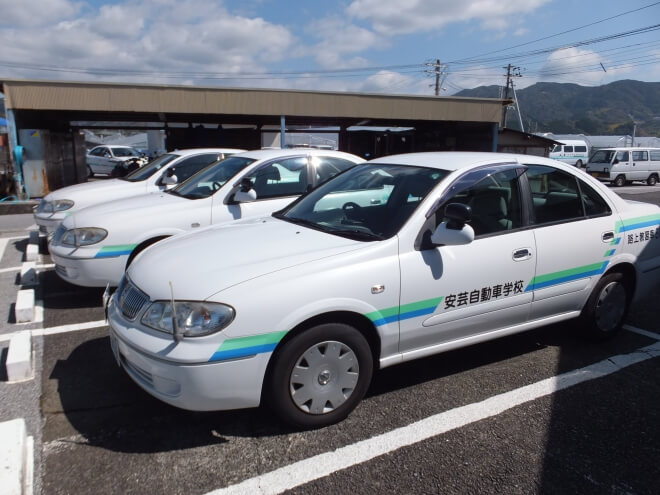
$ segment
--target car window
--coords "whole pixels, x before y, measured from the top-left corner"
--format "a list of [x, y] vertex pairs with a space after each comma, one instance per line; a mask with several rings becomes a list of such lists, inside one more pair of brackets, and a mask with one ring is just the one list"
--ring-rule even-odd
[[358, 165], [320, 186], [301, 198], [284, 211], [273, 215], [279, 218], [311, 227], [328, 233], [366, 241], [388, 238], [396, 234], [431, 190], [448, 175], [448, 171], [431, 168], [376, 163]]
[[167, 164], [180, 157], [179, 155], [171, 154], [165, 154], [155, 159], [146, 165], [141, 167], [121, 179], [132, 182], [143, 181], [155, 174], [159, 170], [160, 170]]
[[605, 200], [589, 185], [582, 180], [578, 180], [579, 185], [585, 212], [588, 217], [604, 216], [611, 214], [611, 209]]
[[529, 165], [527, 172], [527, 176], [532, 195], [534, 217], [537, 224], [560, 222], [583, 218], [584, 212], [576, 177], [570, 174], [552, 167], [537, 165]]
[[629, 152], [627, 151], [623, 152], [618, 152], [617, 155], [617, 159], [621, 162], [628, 162], [629, 160]]
[[586, 146], [575, 146], [575, 152], [586, 152], [587, 150]]
[[202, 169], [170, 191], [169, 193], [191, 199], [200, 199], [209, 197], [231, 179], [239, 172], [256, 160], [253, 159], [234, 155]]
[[632, 157], [633, 161], [648, 161], [648, 152], [646, 151], [633, 151], [632, 153]]
[[[461, 203], [470, 207], [472, 212], [472, 219], [470, 224], [474, 230], [476, 236], [495, 234], [522, 227], [522, 215], [519, 182], [519, 173], [515, 168], [498, 172], [487, 176], [469, 188], [460, 191], [445, 201], [443, 206], [438, 210], [438, 217], [442, 217], [446, 205], [452, 203]], [[448, 219], [438, 218], [437, 224]]]
[[91, 150], [90, 155], [97, 156], [103, 156], [106, 149], [103, 147], [98, 147]]
[[308, 182], [307, 171], [307, 157], [292, 157], [294, 158], [281, 159], [259, 168], [254, 172], [246, 176], [251, 180], [258, 199], [282, 197], [302, 194], [307, 191]]
[[571, 153], [573, 152], [573, 146], [564, 146], [564, 152]]
[[650, 159], [653, 161], [660, 161], [660, 151], [651, 151], [650, 154]]
[[341, 172], [355, 166], [354, 162], [344, 159], [336, 157], [320, 156], [312, 156], [310, 161], [315, 172], [315, 178], [317, 185], [326, 181]]
[[217, 161], [218, 153], [209, 153], [207, 154], [203, 154], [191, 156], [183, 159], [174, 165], [171, 169], [173, 174], [176, 175], [178, 183], [181, 183], [186, 180], [200, 170], [209, 165]]
[[139, 157], [139, 155], [134, 149], [130, 148], [113, 148], [112, 150], [114, 154], [114, 156], [119, 157], [133, 157], [131, 156]]

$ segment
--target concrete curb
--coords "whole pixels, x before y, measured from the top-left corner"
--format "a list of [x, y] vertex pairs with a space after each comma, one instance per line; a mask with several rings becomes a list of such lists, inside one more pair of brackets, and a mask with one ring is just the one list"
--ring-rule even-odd
[[33, 462], [34, 448], [33, 437], [28, 437], [24, 419], [21, 418], [0, 423], [0, 485], [4, 495], [33, 495]]
[[17, 382], [32, 379], [34, 376], [34, 371], [32, 355], [32, 335], [30, 331], [24, 331], [16, 334], [10, 339], [8, 351], [6, 359], [6, 368], [7, 378], [9, 383]]

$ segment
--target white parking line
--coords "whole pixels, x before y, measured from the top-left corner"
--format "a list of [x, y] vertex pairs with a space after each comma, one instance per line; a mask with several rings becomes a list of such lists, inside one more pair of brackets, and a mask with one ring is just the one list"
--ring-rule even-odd
[[614, 373], [626, 367], [660, 356], [660, 341], [629, 354], [614, 356], [589, 366], [549, 378], [527, 386], [489, 398], [481, 402], [467, 405], [438, 414], [401, 428], [326, 453], [311, 457], [231, 486], [213, 491], [207, 495], [242, 494], [246, 493], [259, 494], [278, 494], [350, 467], [464, 426], [502, 413], [512, 408], [582, 383]]
[[[48, 270], [55, 268], [55, 264], [42, 264], [40, 265], [36, 265], [36, 267], [35, 267], [37, 271]], [[0, 273], [4, 273], [16, 271], [21, 271], [22, 267], [23, 266], [18, 266], [14, 267], [10, 267], [8, 268], [0, 269]]]
[[625, 324], [622, 328], [628, 331], [642, 335], [656, 340], [660, 340], [660, 334], [653, 332], [641, 329], [638, 328], [631, 325], [630, 325]]
[[18, 240], [22, 240], [28, 238], [25, 236], [21, 236], [19, 237], [10, 237], [0, 238], [0, 260], [2, 259], [5, 250], [10, 241]]
[[[72, 332], [104, 327], [108, 325], [105, 320], [99, 320], [97, 321], [93, 321], [47, 328], [43, 329], [35, 329], [31, 330], [33, 336], [47, 336], [56, 334]], [[0, 342], [11, 340], [12, 336], [19, 332], [13, 332], [0, 335]], [[43, 319], [43, 308], [40, 306], [35, 306], [35, 311], [40, 318]], [[39, 312], [41, 312], [41, 316], [39, 316]]]

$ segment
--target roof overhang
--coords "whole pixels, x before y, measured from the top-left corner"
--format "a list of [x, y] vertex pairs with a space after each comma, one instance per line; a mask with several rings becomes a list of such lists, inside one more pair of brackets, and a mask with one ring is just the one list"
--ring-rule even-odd
[[173, 114], [197, 115], [276, 116], [340, 119], [372, 119], [380, 121], [393, 120], [498, 123], [501, 117], [501, 109], [506, 100], [483, 98], [442, 97], [289, 90], [178, 86], [108, 83], [23, 80], [2, 80], [0, 84], [5, 95], [7, 108], [17, 110], [52, 111], [78, 113]]

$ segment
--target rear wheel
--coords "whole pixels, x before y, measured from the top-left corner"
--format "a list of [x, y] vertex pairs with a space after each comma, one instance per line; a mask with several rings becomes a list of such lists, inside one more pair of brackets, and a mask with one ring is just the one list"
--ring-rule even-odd
[[621, 328], [627, 314], [631, 297], [631, 289], [626, 279], [622, 273], [614, 272], [603, 276], [593, 290], [582, 312], [581, 317], [584, 330], [592, 337], [598, 339], [606, 339], [617, 333]]
[[619, 175], [615, 178], [614, 183], [614, 185], [618, 187], [621, 187], [625, 185], [626, 184], [626, 180], [624, 175]]
[[647, 180], [647, 185], [651, 186], [655, 186], [656, 185], [658, 180], [658, 176], [654, 174], [650, 175]]
[[368, 342], [360, 332], [349, 325], [337, 323], [329, 323], [316, 326], [304, 331], [278, 349], [273, 357], [274, 361], [266, 383], [266, 398], [271, 408], [286, 422], [298, 428], [318, 428], [341, 421], [357, 406], [369, 387], [373, 370], [373, 359]]

